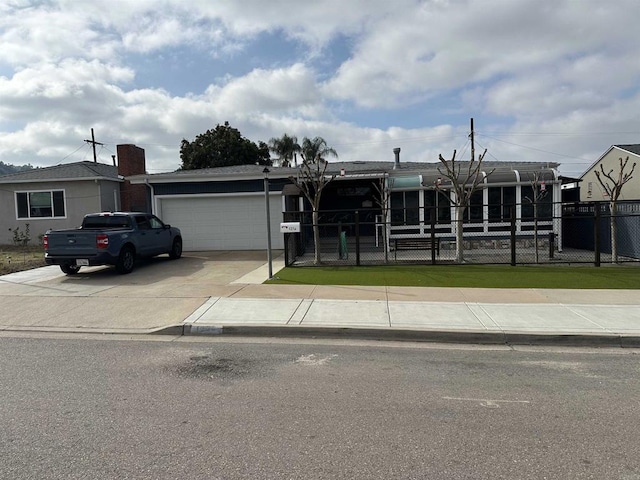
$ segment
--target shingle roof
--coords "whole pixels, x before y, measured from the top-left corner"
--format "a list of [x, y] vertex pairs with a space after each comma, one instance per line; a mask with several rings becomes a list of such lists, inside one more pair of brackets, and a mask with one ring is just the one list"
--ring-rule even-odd
[[[360, 175], [388, 173], [400, 175], [407, 174], [413, 174], [417, 175], [426, 172], [438, 173], [441, 162], [401, 162], [394, 168], [396, 162], [364, 161], [356, 161], [352, 162], [329, 162], [326, 172], [330, 174], [339, 174], [342, 168], [347, 175]], [[137, 175], [129, 178], [134, 179], [148, 178], [151, 183], [155, 180], [164, 181], [180, 181], [180, 177], [202, 177], [202, 180], [208, 180], [212, 177], [216, 178], [240, 175], [261, 178], [265, 167], [261, 165], [238, 165], [232, 166], [202, 169], [187, 170], [147, 175]], [[559, 163], [549, 162], [515, 162], [485, 161], [483, 170], [511, 170], [532, 171], [558, 167]], [[271, 176], [283, 178], [296, 175], [299, 171], [299, 167], [269, 167]], [[468, 162], [461, 160], [460, 164], [463, 170]]]
[[[344, 168], [347, 175], [353, 174], [379, 173], [384, 172], [401, 175], [407, 173], [412, 173], [419, 174], [425, 172], [436, 172], [443, 167], [441, 162], [399, 162], [396, 167], [395, 162], [332, 162], [328, 164], [327, 172], [332, 173], [337, 173]], [[482, 170], [520, 170], [524, 171], [557, 168], [560, 164], [547, 162], [516, 162], [484, 161]], [[459, 164], [463, 171], [468, 164], [468, 161], [460, 161]]]
[[116, 166], [86, 161], [57, 165], [56, 166], [32, 169], [0, 176], [0, 183], [6, 184], [11, 183], [40, 182], [62, 180], [83, 180], [104, 179], [108, 180], [119, 181], [118, 173]]
[[613, 145], [616, 147], [640, 156], [640, 144], [625, 144], [623, 145]]
[[[199, 175], [203, 176], [216, 175], [229, 175], [248, 174], [263, 175], [264, 165], [247, 164], [245, 165], [237, 165], [221, 167], [186, 170], [178, 170], [174, 172], [163, 173], [157, 174], [153, 174], [154, 177], [163, 176], [186, 175], [184, 176]], [[297, 171], [295, 168], [279, 167], [268, 166], [270, 171], [287, 172], [295, 173]]]

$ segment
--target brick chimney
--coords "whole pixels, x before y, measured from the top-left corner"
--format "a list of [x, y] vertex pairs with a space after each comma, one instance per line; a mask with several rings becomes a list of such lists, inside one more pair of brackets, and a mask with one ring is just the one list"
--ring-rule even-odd
[[[132, 144], [125, 144], [123, 145], [117, 145], [118, 174], [124, 177], [146, 173], [145, 156], [145, 150]], [[120, 185], [121, 211], [137, 211], [150, 212], [147, 187], [139, 184], [133, 186], [127, 179]]]

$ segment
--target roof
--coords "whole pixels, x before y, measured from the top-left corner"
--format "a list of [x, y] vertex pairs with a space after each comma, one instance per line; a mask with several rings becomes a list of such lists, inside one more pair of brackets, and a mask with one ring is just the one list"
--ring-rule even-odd
[[61, 181], [103, 180], [120, 181], [124, 181], [118, 175], [117, 167], [116, 166], [86, 161], [57, 165], [52, 167], [36, 168], [32, 169], [0, 176], [0, 183], [4, 184]]
[[613, 145], [616, 147], [626, 151], [633, 154], [640, 156], [640, 144], [625, 144], [623, 145]]
[[[180, 170], [173, 172], [139, 175], [127, 177], [132, 183], [143, 183], [147, 180], [151, 183], [164, 183], [186, 181], [195, 181], [228, 180], [242, 178], [252, 179], [263, 178], [264, 165], [237, 165], [233, 166], [190, 170]], [[343, 168], [346, 176], [380, 176], [384, 174], [403, 176], [404, 175], [437, 174], [442, 165], [440, 162], [400, 162], [396, 166], [395, 162], [365, 161], [355, 161], [353, 162], [328, 162], [326, 173], [339, 175]], [[554, 169], [558, 167], [559, 163], [547, 162], [511, 162], [485, 161], [482, 166], [484, 171], [498, 170], [503, 171], [532, 171]], [[286, 178], [297, 175], [300, 167], [269, 167], [269, 178]], [[467, 161], [458, 162], [463, 170], [468, 163]]]
[[580, 177], [582, 179], [605, 157], [615, 148], [623, 150], [632, 154], [640, 156], [640, 144], [620, 144], [616, 145], [613, 145], [595, 161], [584, 171]]

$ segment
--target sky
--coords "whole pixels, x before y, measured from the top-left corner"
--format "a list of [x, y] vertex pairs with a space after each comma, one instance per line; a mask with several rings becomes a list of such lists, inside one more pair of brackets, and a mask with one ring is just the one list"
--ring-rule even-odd
[[487, 149], [485, 160], [558, 162], [563, 175], [579, 176], [612, 145], [640, 143], [640, 7], [638, 0], [323, 0], [313, 1], [267, 0], [0, 0], [0, 162], [19, 165], [47, 166], [94, 159], [89, 140], [94, 129], [99, 161], [109, 164], [118, 144], [132, 143], [145, 149], [148, 173], [169, 172], [180, 167], [180, 144], [226, 121], [255, 143], [288, 134], [301, 138], [321, 136], [337, 151], [340, 161], [394, 161], [393, 148], [401, 147], [400, 161], [437, 162], [439, 157], [470, 159], [470, 121], [473, 117], [476, 155]]

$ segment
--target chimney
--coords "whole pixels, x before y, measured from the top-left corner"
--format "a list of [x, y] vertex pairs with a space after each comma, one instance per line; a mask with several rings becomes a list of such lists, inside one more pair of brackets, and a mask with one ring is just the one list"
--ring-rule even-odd
[[[117, 145], [118, 174], [124, 177], [146, 173], [145, 150], [132, 144], [126, 144], [124, 145]], [[120, 188], [121, 206], [121, 211], [135, 211], [150, 212], [149, 206], [147, 187], [141, 184], [133, 185], [125, 179]]]
[[395, 157], [395, 161], [393, 169], [397, 169], [399, 166], [400, 158], [400, 154], [401, 148], [397, 147], [398, 148], [394, 148], [393, 150]]

